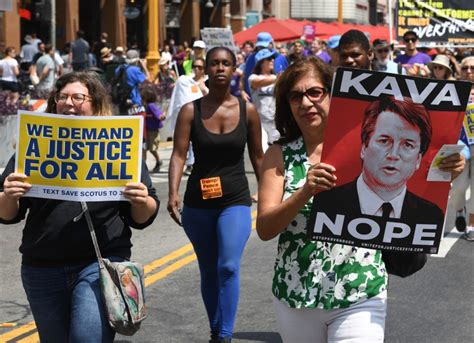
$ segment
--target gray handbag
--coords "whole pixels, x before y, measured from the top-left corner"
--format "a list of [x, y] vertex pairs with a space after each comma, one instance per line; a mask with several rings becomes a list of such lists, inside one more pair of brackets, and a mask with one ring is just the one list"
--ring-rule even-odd
[[110, 325], [113, 330], [120, 334], [130, 336], [136, 333], [139, 329], [142, 321], [147, 317], [145, 301], [144, 273], [142, 265], [138, 263], [128, 261], [120, 262], [113, 262], [106, 258], [102, 258], [98, 244], [91, 217], [86, 202], [81, 202], [82, 210], [85, 215], [92, 239], [99, 264], [100, 281], [102, 297], [106, 308], [107, 318]]

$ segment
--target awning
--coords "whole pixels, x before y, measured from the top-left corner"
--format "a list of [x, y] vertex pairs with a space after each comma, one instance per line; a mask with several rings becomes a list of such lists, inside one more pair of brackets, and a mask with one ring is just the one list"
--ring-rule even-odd
[[[303, 29], [304, 25], [311, 24], [315, 25], [315, 33], [318, 38], [326, 40], [333, 35], [342, 34], [351, 29], [356, 29], [368, 34], [371, 44], [374, 39], [381, 39], [390, 40], [389, 30], [388, 26], [361, 25], [351, 24], [340, 24], [336, 22], [328, 23], [318, 21], [314, 22], [306, 20], [300, 21], [292, 19], [280, 20], [282, 19], [269, 18], [259, 23], [244, 31], [234, 34], [235, 44], [240, 45], [248, 40], [255, 43], [259, 32], [266, 32], [270, 33], [275, 41], [292, 41], [300, 38], [303, 34]], [[392, 37], [396, 37], [394, 32]]]

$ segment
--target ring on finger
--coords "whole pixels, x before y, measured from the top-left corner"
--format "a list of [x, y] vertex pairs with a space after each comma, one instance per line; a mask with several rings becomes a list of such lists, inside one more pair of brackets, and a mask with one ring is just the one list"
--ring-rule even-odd
[[320, 178], [318, 177], [316, 177], [315, 183], [318, 184], [320, 183]]

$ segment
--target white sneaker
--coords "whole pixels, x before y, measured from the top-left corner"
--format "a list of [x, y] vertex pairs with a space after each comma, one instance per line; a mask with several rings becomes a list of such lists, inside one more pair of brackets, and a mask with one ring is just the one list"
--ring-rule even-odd
[[474, 241], [474, 227], [472, 226], [467, 226], [465, 231], [462, 237], [467, 240], [470, 241]]

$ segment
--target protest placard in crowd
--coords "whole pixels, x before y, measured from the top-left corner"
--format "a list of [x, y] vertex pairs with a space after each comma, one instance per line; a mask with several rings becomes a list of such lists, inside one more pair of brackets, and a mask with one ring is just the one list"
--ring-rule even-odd
[[474, 6], [474, 1], [456, 0], [439, 0], [435, 1], [429, 0], [401, 0], [397, 2], [396, 18], [397, 28], [397, 39], [401, 41], [405, 32], [411, 30], [416, 32], [421, 42], [434, 42], [456, 44], [474, 44], [474, 24], [473, 20]]
[[206, 43], [207, 51], [214, 47], [219, 46], [223, 46], [228, 48], [235, 52], [236, 52], [236, 49], [233, 36], [232, 30], [227, 28], [220, 28], [215, 27], [211, 28], [205, 28], [201, 29], [201, 36], [202, 40]]
[[143, 120], [142, 116], [109, 116], [83, 117], [21, 111], [18, 114], [18, 135], [15, 170], [28, 176], [27, 181], [33, 186], [24, 196], [75, 201], [98, 201], [125, 200], [121, 193], [127, 182], [140, 182], [141, 168]]
[[[470, 83], [459, 81], [443, 81], [346, 68], [338, 68], [333, 85], [331, 103], [321, 160], [336, 167], [337, 185], [331, 190], [319, 193], [314, 197], [308, 235], [313, 239], [369, 248], [402, 251], [436, 253], [442, 236], [444, 216], [450, 185], [450, 173], [439, 169], [439, 163], [431, 164], [441, 156], [448, 156], [460, 150], [456, 144], [459, 137], [470, 90]], [[437, 181], [427, 181], [429, 172], [434, 175], [429, 178]]]
[[464, 119], [463, 128], [464, 132], [469, 143], [470, 144], [474, 144], [474, 103], [469, 103], [466, 109], [466, 115]]

